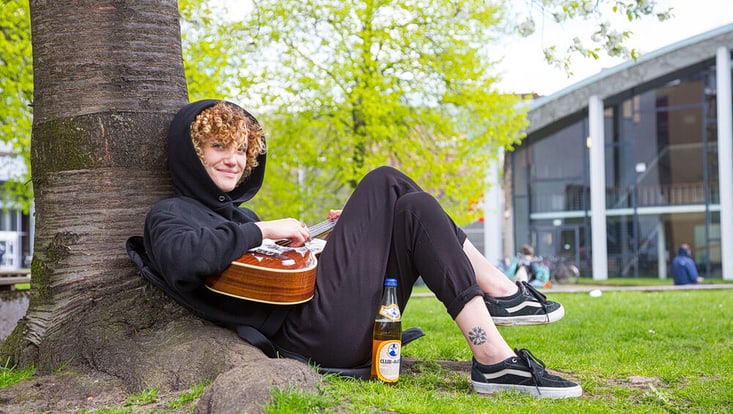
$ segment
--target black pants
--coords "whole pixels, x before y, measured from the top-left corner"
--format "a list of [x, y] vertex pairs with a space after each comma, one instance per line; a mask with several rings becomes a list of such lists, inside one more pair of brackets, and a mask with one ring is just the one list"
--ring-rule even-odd
[[393, 168], [382, 167], [367, 174], [350, 197], [336, 226], [329, 236], [327, 245], [319, 259], [315, 296], [310, 302], [293, 307], [279, 332], [271, 339], [280, 348], [303, 355], [322, 366], [347, 368], [362, 364], [370, 360], [373, 322], [379, 307], [385, 276], [398, 279], [398, 297], [400, 308], [404, 311], [414, 283], [420, 276], [446, 308], [451, 317], [455, 318], [469, 300], [483, 293], [476, 282], [474, 271], [462, 247], [466, 235], [453, 222], [434, 198], [425, 192], [411, 179]]

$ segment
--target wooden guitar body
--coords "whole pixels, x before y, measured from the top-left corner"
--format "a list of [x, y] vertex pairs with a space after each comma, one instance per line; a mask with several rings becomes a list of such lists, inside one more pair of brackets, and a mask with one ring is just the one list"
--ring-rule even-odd
[[227, 295], [243, 299], [272, 304], [296, 304], [305, 302], [312, 299], [315, 285], [317, 260], [314, 253], [305, 247], [297, 249], [282, 249], [275, 253], [265, 251], [261, 249], [250, 251], [235, 261], [220, 274], [213, 275], [207, 278], [206, 285], [210, 290]]
[[316, 277], [317, 255], [321, 253], [326, 243], [325, 238], [317, 238], [329, 233], [336, 223], [335, 219], [319, 223], [309, 229], [313, 239], [304, 246], [295, 248], [289, 247], [281, 241], [265, 240], [261, 246], [248, 251], [238, 259], [234, 261], [221, 273], [209, 276], [205, 283], [206, 287], [215, 292], [242, 299], [266, 303], [284, 305], [308, 302], [314, 295]]

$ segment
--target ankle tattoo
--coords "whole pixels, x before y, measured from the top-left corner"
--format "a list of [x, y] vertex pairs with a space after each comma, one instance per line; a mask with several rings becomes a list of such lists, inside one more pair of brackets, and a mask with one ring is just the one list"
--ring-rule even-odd
[[474, 345], [480, 345], [486, 343], [486, 333], [483, 328], [479, 327], [474, 327], [468, 334], [468, 338], [470, 342]]

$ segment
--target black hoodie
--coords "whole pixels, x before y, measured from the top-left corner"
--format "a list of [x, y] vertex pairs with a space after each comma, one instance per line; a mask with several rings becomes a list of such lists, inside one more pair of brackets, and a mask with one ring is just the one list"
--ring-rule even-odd
[[[163, 200], [153, 206], [146, 218], [142, 247], [138, 237], [128, 240], [128, 252], [145, 276], [175, 300], [199, 316], [212, 321], [230, 326], [248, 325], [258, 329], [268, 336], [276, 332], [289, 307], [251, 302], [212, 292], [203, 283], [209, 275], [221, 272], [233, 261], [249, 249], [262, 243], [261, 230], [254, 223], [260, 219], [252, 210], [238, 207], [257, 193], [263, 182], [266, 160], [265, 153], [259, 156], [259, 164], [241, 184], [229, 193], [222, 192], [209, 176], [194, 149], [190, 131], [190, 124], [201, 111], [220, 101], [204, 100], [188, 104], [179, 111], [171, 123], [168, 139], [168, 165], [176, 192], [176, 197]], [[252, 115], [245, 111], [256, 122]]]

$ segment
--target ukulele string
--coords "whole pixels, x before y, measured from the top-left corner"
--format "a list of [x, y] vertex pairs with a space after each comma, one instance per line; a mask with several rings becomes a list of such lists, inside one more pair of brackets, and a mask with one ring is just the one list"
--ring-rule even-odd
[[[308, 228], [309, 232], [312, 234], [316, 234], [316, 237], [328, 231], [335, 226], [336, 220], [330, 220], [330, 219], [314, 225]], [[287, 239], [282, 239], [274, 243], [280, 246], [287, 247], [291, 244], [291, 240]]]
[[332, 229], [335, 224], [336, 220], [327, 220], [320, 223], [316, 224], [309, 228], [310, 233], [316, 235], [316, 237]]

